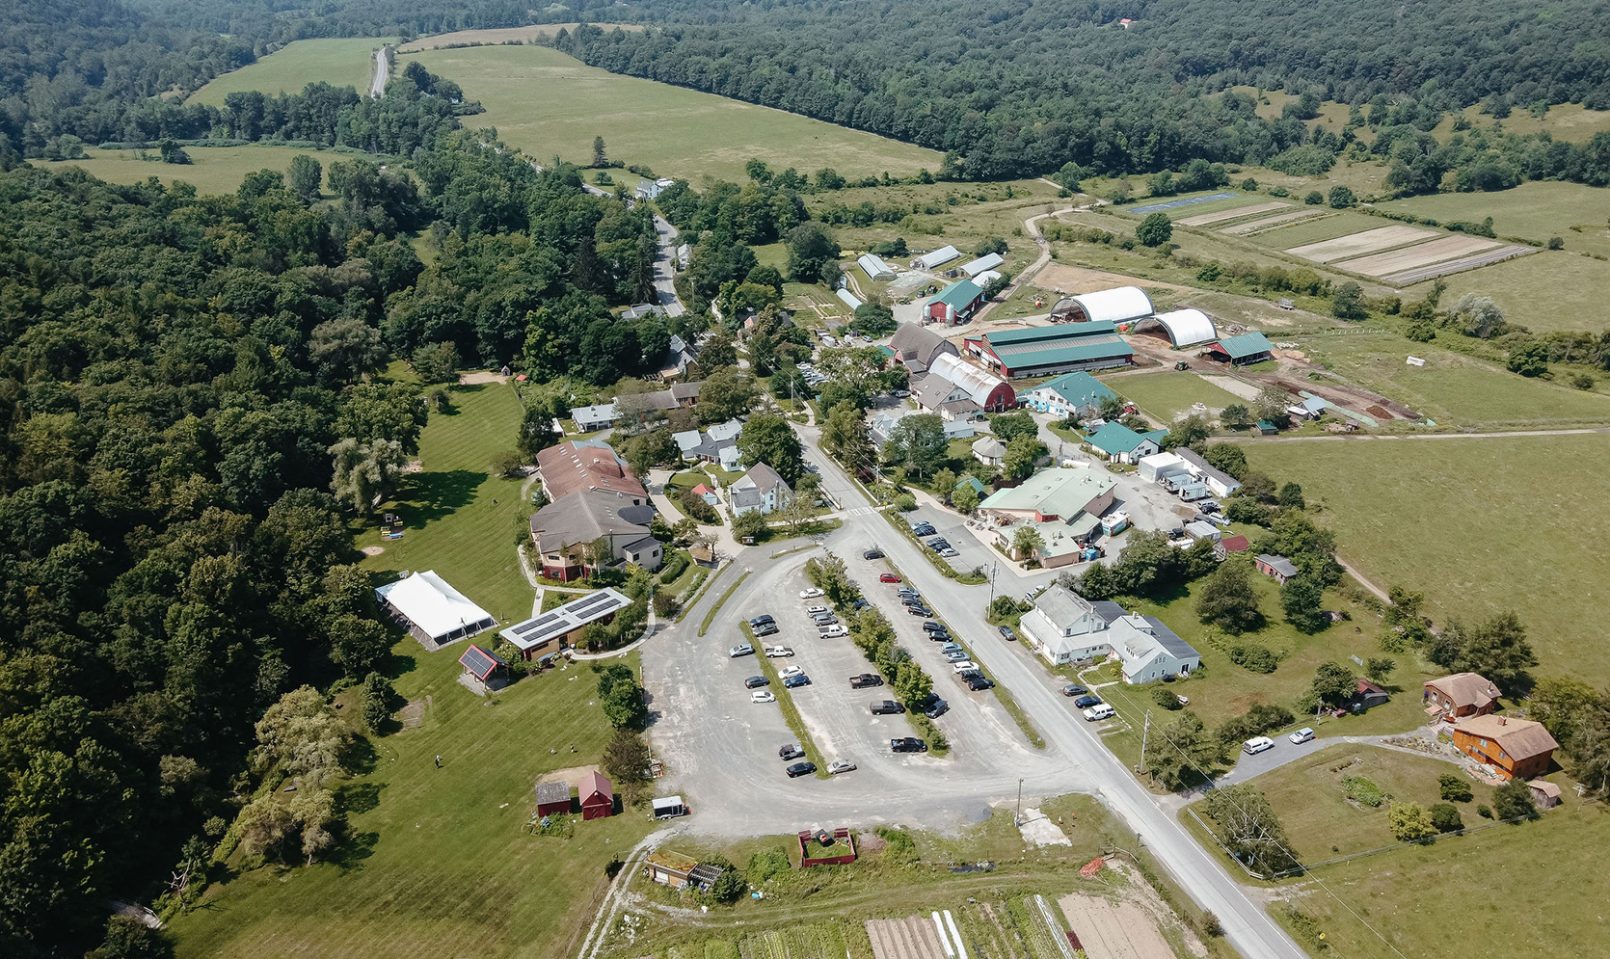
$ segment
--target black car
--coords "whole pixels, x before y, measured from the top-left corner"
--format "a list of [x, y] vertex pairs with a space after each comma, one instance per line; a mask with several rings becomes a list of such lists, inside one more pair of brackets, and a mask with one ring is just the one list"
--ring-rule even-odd
[[814, 763], [807, 761], [801, 761], [788, 766], [785, 771], [789, 778], [796, 778], [802, 776], [814, 774], [816, 770]]
[[784, 678], [782, 682], [785, 688], [791, 689], [800, 687], [810, 685], [811, 681], [807, 675], [802, 673], [798, 673]]
[[778, 752], [780, 759], [787, 761], [801, 758], [805, 755], [803, 750], [798, 744], [790, 743], [779, 748]]
[[884, 700], [882, 701], [874, 701], [870, 707], [872, 714], [877, 715], [899, 714], [905, 711], [904, 706], [896, 701]]
[[994, 687], [995, 684], [981, 673], [968, 673], [965, 678], [966, 684], [969, 690], [975, 692], [986, 690]]
[[850, 604], [852, 609], [859, 610], [869, 608], [870, 604], [864, 597], [858, 597]]
[[920, 607], [925, 605], [924, 601], [920, 597], [914, 596], [902, 596], [901, 599], [902, 604], [907, 607]]
[[943, 632], [948, 631], [948, 627], [944, 624], [939, 622], [927, 622], [922, 625], [924, 630], [928, 632]]
[[855, 675], [850, 678], [850, 688], [855, 689], [874, 687], [878, 687], [883, 685], [883, 680], [880, 675], [873, 673]]
[[935, 697], [925, 704], [923, 710], [924, 714], [931, 719], [935, 719], [948, 712], [949, 706], [945, 700]]
[[913, 527], [913, 533], [919, 537], [923, 537], [935, 535], [936, 529], [929, 523], [923, 522]]
[[1100, 704], [1102, 701], [1098, 696], [1086, 694], [1079, 697], [1074, 702], [1075, 707], [1082, 709], [1091, 707]]
[[749, 689], [757, 689], [769, 685], [769, 680], [766, 676], [760, 675], [755, 675], [745, 679], [745, 687]]
[[1085, 694], [1088, 692], [1087, 688], [1081, 685], [1075, 684], [1070, 684], [1063, 687], [1062, 692], [1063, 696], [1077, 696]]
[[925, 741], [916, 737], [901, 737], [890, 740], [891, 751], [896, 753], [911, 752], [927, 752], [927, 745]]
[[1006, 641], [1015, 641], [1016, 637], [1014, 632], [1009, 625], [1001, 625], [997, 628], [1000, 634]]
[[912, 615], [927, 618], [931, 616], [931, 612], [925, 608], [920, 606], [907, 606], [906, 611]]
[[884, 552], [875, 548], [866, 550], [863, 554], [863, 559], [870, 560], [875, 560], [884, 558]]

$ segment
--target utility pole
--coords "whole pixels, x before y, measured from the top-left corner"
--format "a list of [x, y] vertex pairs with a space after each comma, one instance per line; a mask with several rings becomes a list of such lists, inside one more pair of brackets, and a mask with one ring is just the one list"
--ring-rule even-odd
[[990, 580], [989, 604], [993, 603], [995, 587], [995, 579], [998, 568], [998, 561], [992, 561]]
[[1150, 717], [1150, 710], [1149, 708], [1144, 712], [1143, 727], [1143, 739], [1140, 760], [1142, 769], [1146, 768], [1146, 755], [1149, 735]]
[[1022, 786], [1024, 781], [1021, 777], [1018, 781], [1018, 790], [1016, 811], [1014, 817], [1014, 826], [1022, 827], [1021, 808], [1021, 802]]

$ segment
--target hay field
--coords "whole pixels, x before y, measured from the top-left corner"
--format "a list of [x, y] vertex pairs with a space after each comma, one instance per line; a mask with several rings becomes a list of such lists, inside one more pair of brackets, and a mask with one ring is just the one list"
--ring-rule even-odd
[[300, 92], [308, 83], [323, 81], [335, 86], [350, 86], [362, 93], [367, 91], [370, 82], [374, 50], [394, 38], [326, 38], [295, 41], [247, 66], [215, 78], [190, 96], [187, 102], [221, 107], [227, 95], [235, 92], [258, 91], [268, 94]]
[[[1436, 230], [1398, 225], [1379, 228], [1324, 241], [1291, 248], [1285, 252], [1322, 263], [1329, 263], [1438, 236]], [[1365, 269], [1356, 272], [1370, 272]]]
[[188, 165], [167, 164], [155, 159], [140, 159], [141, 151], [153, 157], [156, 151], [89, 149], [87, 159], [47, 163], [32, 161], [48, 169], [76, 166], [110, 183], [137, 184], [154, 177], [168, 186], [181, 181], [193, 184], [201, 194], [233, 194], [247, 174], [265, 169], [283, 173], [289, 169], [291, 159], [298, 155], [310, 155], [326, 167], [332, 162], [367, 155], [358, 153], [263, 144], [230, 147], [185, 147], [193, 162]]
[[1259, 214], [1269, 213], [1288, 208], [1290, 204], [1276, 201], [1238, 206], [1227, 209], [1186, 217], [1176, 221], [1183, 226], [1202, 226]]
[[1233, 236], [1248, 236], [1281, 226], [1288, 225], [1329, 215], [1324, 209], [1310, 207], [1285, 213], [1281, 213], [1231, 225], [1221, 228], [1219, 232]]
[[942, 156], [929, 150], [772, 109], [593, 68], [551, 48], [523, 45], [430, 50], [398, 59], [417, 59], [431, 71], [460, 83], [467, 97], [482, 102], [487, 112], [464, 120], [469, 127], [496, 127], [502, 139], [541, 160], [556, 156], [584, 164], [590, 163], [594, 136], [604, 136], [611, 159], [647, 166], [659, 175], [684, 177], [696, 182], [708, 177], [742, 181], [747, 160], [758, 157], [778, 169], [791, 166], [807, 173], [828, 166], [847, 176], [913, 173], [921, 169], [938, 169]]
[[1463, 235], [1452, 235], [1407, 247], [1341, 261], [1335, 264], [1336, 268], [1377, 276], [1405, 271], [1451, 259], [1491, 250], [1499, 246], [1496, 242], [1478, 237]]
[[1453, 193], [1414, 197], [1379, 204], [1381, 209], [1427, 217], [1443, 222], [1458, 220], [1477, 222], [1491, 215], [1495, 232], [1501, 237], [1517, 237], [1544, 244], [1552, 237], [1561, 237], [1565, 250], [1610, 256], [1610, 189], [1571, 183], [1534, 181], [1505, 191], [1489, 193]]
[[[509, 28], [466, 30], [418, 38], [398, 46], [398, 53], [411, 53], [440, 48], [528, 43], [535, 39], [555, 36], [562, 30], [573, 30], [581, 24], [573, 23], [535, 24]], [[592, 24], [603, 29], [618, 29], [635, 32], [644, 29], [640, 24]]]

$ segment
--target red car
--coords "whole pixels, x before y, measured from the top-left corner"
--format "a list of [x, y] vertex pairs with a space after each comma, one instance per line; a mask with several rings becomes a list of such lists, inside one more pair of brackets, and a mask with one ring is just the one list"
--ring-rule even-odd
[[901, 577], [893, 573], [885, 572], [879, 575], [879, 581], [882, 583], [897, 583], [901, 582]]

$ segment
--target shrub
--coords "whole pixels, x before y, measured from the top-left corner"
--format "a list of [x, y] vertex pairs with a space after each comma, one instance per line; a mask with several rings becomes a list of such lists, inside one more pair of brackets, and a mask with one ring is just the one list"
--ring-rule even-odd
[[661, 583], [670, 583], [680, 576], [686, 569], [690, 561], [686, 553], [678, 551], [670, 554], [660, 572], [659, 576]]
[[1470, 802], [1474, 795], [1469, 782], [1457, 773], [1443, 773], [1438, 778], [1440, 798], [1445, 801], [1460, 802]]
[[1509, 820], [1536, 819], [1538, 814], [1527, 782], [1515, 780], [1507, 783], [1497, 789], [1494, 794], [1494, 812], [1500, 820]]
[[1433, 839], [1437, 834], [1437, 830], [1425, 808], [1415, 803], [1395, 803], [1389, 811], [1389, 826], [1395, 838], [1401, 841], [1423, 843]]
[[1376, 784], [1365, 776], [1349, 776], [1343, 778], [1342, 784], [1346, 797], [1353, 801], [1372, 808], [1378, 807], [1384, 803], [1389, 796]]
[[901, 493], [894, 498], [894, 505], [896, 509], [902, 512], [907, 512], [914, 511], [917, 507], [917, 502], [914, 496], [908, 493]]
[[1557, 236], [1551, 236], [1547, 242], [1547, 249], [1553, 251], [1563, 250], [1564, 246], [1563, 238]]
[[1230, 648], [1228, 655], [1232, 663], [1257, 673], [1272, 673], [1278, 666], [1279, 658], [1271, 649], [1255, 643], [1238, 643]]
[[1312, 190], [1305, 197], [1303, 202], [1307, 205], [1320, 205], [1324, 203], [1324, 196], [1319, 190]]
[[1439, 833], [1457, 832], [1465, 827], [1457, 807], [1447, 802], [1441, 802], [1430, 807], [1430, 821]]
[[1570, 380], [1572, 386], [1580, 390], [1591, 390], [1594, 386], [1596, 381], [1592, 375], [1585, 373], [1579, 373], [1573, 375]]
[[522, 475], [527, 465], [527, 460], [522, 454], [516, 451], [509, 451], [498, 454], [494, 459], [492, 465], [493, 470], [498, 476], [506, 478], [515, 478]]
[[1172, 224], [1167, 214], [1159, 211], [1147, 215], [1136, 228], [1135, 238], [1144, 245], [1150, 247], [1158, 247], [1172, 239]]
[[1491, 808], [1485, 804], [1478, 804], [1476, 810], [1479, 817], [1489, 819], [1493, 818], [1493, 813]]
[[1165, 685], [1157, 685], [1152, 690], [1152, 697], [1157, 705], [1168, 710], [1180, 710], [1182, 706], [1177, 695], [1172, 692], [1170, 688]]

